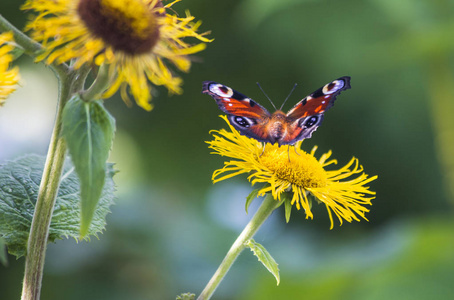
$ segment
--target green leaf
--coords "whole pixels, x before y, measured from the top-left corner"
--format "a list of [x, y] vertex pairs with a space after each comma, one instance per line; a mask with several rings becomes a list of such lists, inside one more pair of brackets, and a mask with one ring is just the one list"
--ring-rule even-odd
[[[4, 240], [8, 248], [8, 252], [18, 258], [26, 254], [26, 245], [32, 221], [37, 196], [45, 162], [45, 157], [34, 155], [29, 155], [0, 165], [0, 235]], [[65, 162], [62, 178], [56, 201], [49, 231], [49, 242], [68, 237], [78, 238], [80, 229], [80, 182], [71, 162], [68, 158]], [[96, 212], [86, 238], [91, 235], [95, 236], [105, 228], [105, 217], [109, 211], [109, 207], [113, 204], [115, 187], [113, 180], [115, 172], [112, 164], [108, 164], [106, 174], [106, 180]]]
[[0, 237], [0, 262], [3, 266], [7, 266], [8, 264], [6, 248], [6, 244], [4, 240]]
[[189, 293], [184, 293], [176, 297], [176, 300], [194, 300], [195, 298], [195, 294]]
[[286, 222], [287, 224], [290, 220], [291, 213], [292, 209], [291, 200], [292, 202], [293, 193], [289, 192], [285, 192], [281, 194], [281, 201], [284, 203], [285, 207], [285, 214]]
[[254, 190], [247, 196], [245, 205], [245, 209], [246, 213], [248, 213], [248, 209], [253, 200], [257, 198], [258, 193], [260, 189], [256, 189]]
[[286, 223], [289, 223], [291, 214], [292, 208], [291, 200], [284, 200], [285, 202], [285, 213]]
[[276, 279], [277, 283], [278, 286], [280, 282], [280, 281], [278, 265], [274, 259], [264, 247], [252, 239], [246, 242], [246, 246], [250, 248], [253, 253], [258, 259], [268, 270]]
[[80, 234], [82, 238], [89, 232], [89, 228], [92, 219], [104, 185], [106, 169], [106, 163], [113, 140], [115, 129], [115, 120], [105, 109], [101, 101], [85, 102], [76, 94], [66, 105], [63, 112], [63, 136], [67, 142], [69, 151], [77, 173], [81, 182], [81, 219]]

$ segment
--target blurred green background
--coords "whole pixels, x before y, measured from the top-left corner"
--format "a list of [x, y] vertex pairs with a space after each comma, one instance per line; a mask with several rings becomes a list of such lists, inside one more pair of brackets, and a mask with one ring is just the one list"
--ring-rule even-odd
[[[303, 97], [332, 80], [345, 75], [352, 76], [352, 89], [343, 93], [312, 138], [302, 144], [307, 151], [318, 144], [320, 154], [331, 149], [342, 166], [353, 156], [358, 157], [368, 174], [380, 176], [370, 187], [378, 193], [368, 216], [370, 222], [347, 223], [330, 231], [326, 208], [320, 204], [314, 207], [314, 221], [306, 220], [303, 212], [293, 213], [290, 223], [286, 225], [282, 210], [273, 214], [256, 236], [256, 240], [267, 248], [279, 264], [282, 283], [277, 287], [274, 279], [248, 250], [241, 254], [212, 299], [400, 299], [454, 299], [454, 222], [452, 217], [454, 197], [454, 0], [367, 0], [328, 1], [324, 0], [243, 0], [215, 1], [187, 0], [175, 5], [175, 10], [183, 15], [185, 8], [203, 22], [202, 31], [211, 30], [212, 43], [195, 57], [191, 72], [184, 75], [184, 95], [167, 97], [167, 90], [157, 88], [153, 112], [146, 112], [137, 107], [129, 108], [117, 97], [107, 100], [105, 104], [117, 120], [117, 133], [110, 161], [117, 163], [118, 200], [107, 220], [107, 231], [89, 243], [62, 240], [48, 246], [41, 299], [174, 299], [177, 294], [190, 291], [198, 295], [211, 277], [232, 243], [252, 215], [244, 213], [244, 200], [252, 189], [244, 176], [212, 185], [211, 173], [223, 164], [222, 158], [211, 154], [204, 141], [210, 140], [209, 130], [227, 128], [214, 101], [201, 93], [201, 81], [213, 80], [230, 86], [271, 108], [255, 83], [259, 82], [278, 107], [296, 81], [299, 85], [283, 110], [288, 109]], [[57, 82], [49, 70], [24, 57], [20, 61], [23, 85], [0, 110], [0, 160], [12, 159], [29, 152], [46, 153], [55, 111]], [[9, 256], [9, 266], [0, 266], [0, 300], [19, 299], [25, 260]], [[18, 10], [22, 1], [0, 1], [0, 12], [21, 29], [28, 17]]]

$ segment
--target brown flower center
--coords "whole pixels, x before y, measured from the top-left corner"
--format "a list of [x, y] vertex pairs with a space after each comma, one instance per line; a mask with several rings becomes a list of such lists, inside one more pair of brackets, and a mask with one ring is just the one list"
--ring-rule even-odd
[[80, 0], [78, 7], [78, 14], [93, 35], [101, 39], [115, 50], [124, 52], [131, 55], [135, 55], [148, 52], [155, 46], [159, 39], [159, 26], [157, 20], [161, 15], [157, 13], [156, 8], [162, 7], [161, 1], [157, 1], [156, 5], [152, 7], [144, 1], [140, 0], [126, 0], [122, 1], [114, 0]]

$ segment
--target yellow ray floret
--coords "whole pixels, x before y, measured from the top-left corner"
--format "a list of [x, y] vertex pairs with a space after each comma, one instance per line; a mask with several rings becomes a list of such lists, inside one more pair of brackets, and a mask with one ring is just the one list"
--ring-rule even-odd
[[14, 50], [15, 46], [13, 38], [13, 34], [11, 32], [7, 32], [0, 35], [0, 107], [4, 104], [8, 96], [17, 89], [20, 78], [19, 71], [18, 67], [10, 68], [13, 60], [13, 56], [10, 52]]

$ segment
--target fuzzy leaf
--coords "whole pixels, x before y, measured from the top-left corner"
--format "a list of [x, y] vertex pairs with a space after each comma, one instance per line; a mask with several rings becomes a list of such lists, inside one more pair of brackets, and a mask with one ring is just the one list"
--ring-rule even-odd
[[274, 259], [264, 247], [252, 239], [246, 242], [246, 246], [250, 248], [253, 253], [258, 259], [268, 270], [276, 279], [277, 283], [278, 286], [280, 282], [280, 279], [278, 265]]
[[66, 105], [63, 112], [63, 136], [67, 142], [70, 155], [81, 183], [81, 219], [80, 234], [82, 238], [88, 233], [90, 224], [92, 219], [104, 185], [106, 170], [106, 163], [113, 140], [115, 129], [115, 120], [105, 109], [101, 101], [84, 102], [77, 94]]
[[[45, 162], [45, 157], [34, 155], [29, 155], [0, 165], [0, 235], [4, 240], [8, 248], [8, 252], [18, 258], [26, 254], [26, 245], [32, 221], [37, 196]], [[80, 182], [71, 162], [68, 158], [65, 162], [62, 179], [58, 193], [49, 232], [49, 242], [68, 237], [78, 238], [80, 229]], [[106, 180], [96, 212], [86, 238], [90, 235], [96, 236], [105, 229], [105, 217], [109, 211], [109, 207], [113, 204], [115, 187], [113, 180], [114, 172], [112, 164], [107, 164]]]
[[247, 196], [245, 205], [245, 209], [246, 213], [248, 213], [248, 209], [253, 200], [257, 198], [258, 193], [260, 189], [256, 189], [254, 190]]

